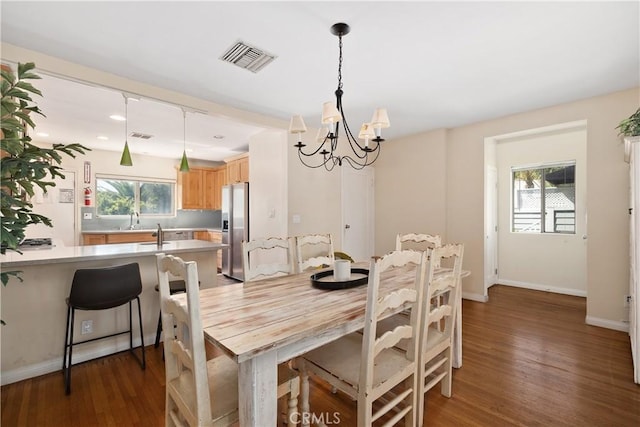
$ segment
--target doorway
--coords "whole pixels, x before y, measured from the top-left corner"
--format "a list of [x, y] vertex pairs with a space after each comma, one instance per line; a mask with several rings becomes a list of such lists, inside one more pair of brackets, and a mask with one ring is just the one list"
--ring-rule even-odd
[[[585, 297], [587, 296], [587, 254], [586, 158], [586, 121], [578, 121], [485, 138], [485, 238], [484, 259], [485, 299], [489, 287], [496, 283], [519, 287]], [[548, 228], [547, 232], [533, 229], [524, 232], [514, 227], [516, 214], [514, 202], [516, 195], [513, 184], [515, 167], [536, 168], [555, 163], [568, 161], [575, 163], [575, 206], [573, 210], [573, 229], [567, 233]], [[551, 187], [558, 196], [567, 192], [544, 179], [544, 188]], [[547, 220], [554, 219], [555, 212], [545, 209], [543, 204], [543, 212], [538, 213]], [[491, 230], [497, 219], [497, 231], [494, 239]], [[496, 169], [497, 175], [494, 179], [492, 167]], [[494, 180], [498, 185], [495, 192]]]
[[342, 189], [341, 193], [342, 215], [342, 250], [349, 255], [356, 261], [367, 261], [374, 253], [375, 232], [374, 223], [374, 168], [368, 167], [358, 170], [342, 167]]

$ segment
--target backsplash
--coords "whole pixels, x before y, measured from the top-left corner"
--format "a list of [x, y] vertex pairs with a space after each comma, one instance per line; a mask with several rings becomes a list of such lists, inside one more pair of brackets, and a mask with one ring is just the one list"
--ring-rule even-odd
[[[221, 210], [178, 210], [176, 217], [140, 217], [139, 224], [137, 224], [137, 217], [133, 216], [133, 223], [136, 229], [154, 229], [159, 222], [164, 229], [179, 228], [213, 228], [217, 229], [221, 228]], [[81, 231], [129, 229], [130, 223], [130, 217], [114, 219], [101, 217], [97, 217], [95, 207], [81, 207]], [[84, 219], [85, 213], [90, 213], [93, 219]]]

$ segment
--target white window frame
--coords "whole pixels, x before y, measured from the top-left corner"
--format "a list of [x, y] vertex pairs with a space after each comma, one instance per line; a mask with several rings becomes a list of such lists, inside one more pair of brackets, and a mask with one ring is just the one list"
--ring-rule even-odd
[[[98, 183], [99, 180], [111, 180], [132, 181], [137, 183], [134, 190], [134, 212], [137, 212], [141, 218], [165, 218], [176, 217], [177, 213], [177, 185], [176, 180], [151, 177], [127, 176], [103, 174], [95, 174], [96, 217], [103, 218], [121, 219], [129, 217], [130, 214], [114, 215], [104, 215], [99, 213], [97, 205]], [[150, 183], [171, 184], [171, 204], [172, 208], [170, 213], [164, 214], [144, 214], [140, 212], [140, 183]]]

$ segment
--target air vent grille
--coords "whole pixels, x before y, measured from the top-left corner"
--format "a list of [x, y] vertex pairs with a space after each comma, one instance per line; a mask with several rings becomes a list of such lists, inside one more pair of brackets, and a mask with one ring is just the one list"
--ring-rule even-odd
[[249, 45], [241, 41], [238, 41], [225, 52], [219, 59], [256, 73], [274, 60], [276, 56], [268, 53], [258, 48]]
[[147, 140], [153, 137], [153, 135], [146, 134], [138, 132], [133, 132], [129, 135], [133, 138], [138, 138]]

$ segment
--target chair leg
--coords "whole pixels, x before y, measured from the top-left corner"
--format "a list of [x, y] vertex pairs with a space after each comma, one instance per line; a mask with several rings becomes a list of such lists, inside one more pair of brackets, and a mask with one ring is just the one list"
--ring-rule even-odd
[[295, 415], [298, 410], [298, 396], [300, 391], [298, 387], [293, 387], [290, 391], [289, 395], [287, 413], [287, 423], [288, 427], [296, 427], [297, 423], [295, 417]]
[[62, 365], [63, 375], [66, 373], [66, 361], [68, 345], [70, 320], [71, 308], [69, 305], [68, 308], [66, 320], [65, 340], [64, 342], [63, 361]]
[[158, 322], [155, 340], [154, 347], [157, 348], [159, 347], [160, 342], [160, 338], [162, 330], [162, 321], [161, 312], [158, 317]]
[[303, 359], [299, 358], [295, 360], [300, 373], [300, 388], [301, 408], [300, 415], [302, 418], [302, 427], [309, 427], [309, 414], [310, 410], [309, 397], [309, 377], [308, 373], [306, 369], [306, 363]]
[[452, 387], [452, 369], [453, 347], [451, 346], [446, 350], [446, 361], [441, 368], [444, 369], [446, 374], [441, 381], [441, 394], [448, 398], [451, 397]]

